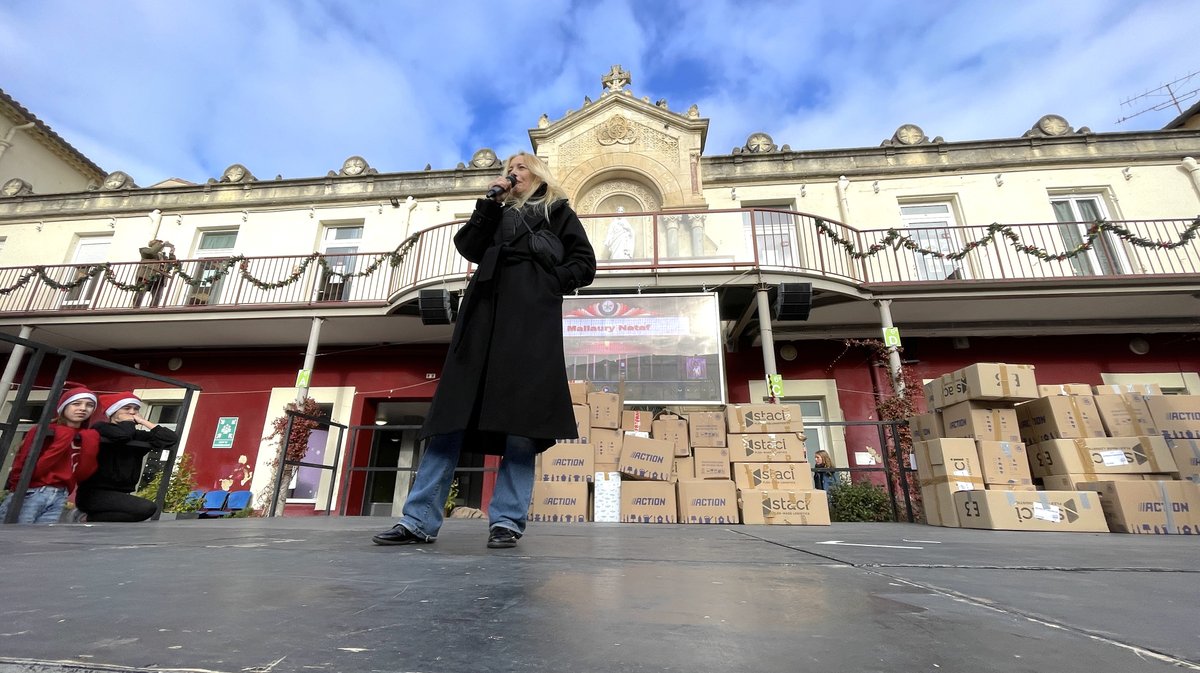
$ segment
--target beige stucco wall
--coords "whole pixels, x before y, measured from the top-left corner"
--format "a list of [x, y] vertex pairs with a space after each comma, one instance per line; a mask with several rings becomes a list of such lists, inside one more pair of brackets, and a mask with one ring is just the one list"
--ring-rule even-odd
[[[15, 125], [8, 118], [0, 117], [0, 172], [0, 185], [13, 178], [20, 178], [31, 184], [35, 194], [44, 194], [81, 191], [87, 189], [95, 177], [79, 169], [53, 152], [40, 140], [41, 132], [35, 127], [13, 130]], [[11, 133], [10, 146], [5, 149], [2, 142]]]

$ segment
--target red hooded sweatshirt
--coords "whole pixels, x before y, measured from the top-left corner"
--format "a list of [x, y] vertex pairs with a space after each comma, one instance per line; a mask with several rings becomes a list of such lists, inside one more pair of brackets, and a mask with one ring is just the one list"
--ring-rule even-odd
[[[76, 428], [52, 423], [48, 426], [42, 449], [29, 484], [29, 488], [48, 486], [62, 487], [71, 490], [81, 481], [91, 476], [97, 470], [97, 456], [99, 448], [99, 435], [96, 430]], [[13, 463], [7, 486], [8, 490], [15, 490], [30, 452], [37, 428], [33, 428], [26, 434], [20, 450]]]

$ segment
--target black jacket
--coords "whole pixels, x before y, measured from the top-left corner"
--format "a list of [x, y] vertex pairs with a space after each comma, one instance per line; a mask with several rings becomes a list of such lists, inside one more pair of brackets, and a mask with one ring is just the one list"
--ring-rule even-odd
[[178, 436], [174, 431], [160, 425], [147, 432], [137, 431], [135, 421], [125, 421], [118, 423], [100, 423], [93, 427], [100, 434], [100, 445], [97, 459], [98, 467], [94, 474], [79, 485], [80, 491], [97, 490], [110, 490], [130, 493], [135, 490], [141, 476], [144, 456], [152, 451], [161, 451], [170, 448], [178, 443]]
[[562, 296], [592, 282], [597, 267], [594, 252], [580, 220], [564, 199], [551, 205], [549, 221], [540, 209], [525, 209], [525, 222], [532, 231], [546, 227], [564, 243], [564, 260], [550, 271], [533, 260], [528, 246], [529, 234], [521, 224], [512, 238], [504, 242], [501, 221], [519, 214], [506, 206], [480, 199], [470, 220], [455, 234], [455, 245], [464, 258], [478, 265], [465, 294], [437, 390], [422, 432], [423, 437], [465, 430], [464, 452], [503, 455], [505, 434], [532, 438], [540, 451], [550, 447], [558, 439], [577, 437], [566, 377], [562, 329]]

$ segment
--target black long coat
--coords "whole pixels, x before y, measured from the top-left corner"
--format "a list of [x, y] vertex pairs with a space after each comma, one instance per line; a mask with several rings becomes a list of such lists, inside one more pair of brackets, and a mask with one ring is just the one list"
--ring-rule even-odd
[[548, 228], [564, 243], [564, 260], [551, 271], [540, 266], [531, 256], [527, 229], [518, 223], [515, 237], [503, 242], [502, 219], [519, 217], [521, 213], [490, 200], [480, 199], [470, 219], [453, 239], [460, 254], [478, 266], [465, 293], [440, 381], [422, 431], [423, 437], [465, 430], [463, 452], [503, 455], [506, 434], [532, 438], [541, 452], [558, 440], [578, 437], [566, 377], [562, 330], [562, 297], [593, 282], [596, 266], [595, 254], [580, 220], [564, 199], [551, 205], [549, 221], [540, 208], [526, 207], [524, 220], [530, 229]]

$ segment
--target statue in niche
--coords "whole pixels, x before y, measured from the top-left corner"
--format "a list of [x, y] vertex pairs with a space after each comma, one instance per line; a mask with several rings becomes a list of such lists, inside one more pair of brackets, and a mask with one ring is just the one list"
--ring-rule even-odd
[[634, 247], [634, 232], [626, 218], [620, 216], [625, 212], [624, 206], [617, 206], [616, 211], [619, 216], [611, 221], [608, 228], [604, 244], [607, 251], [609, 260], [628, 260], [633, 259]]

